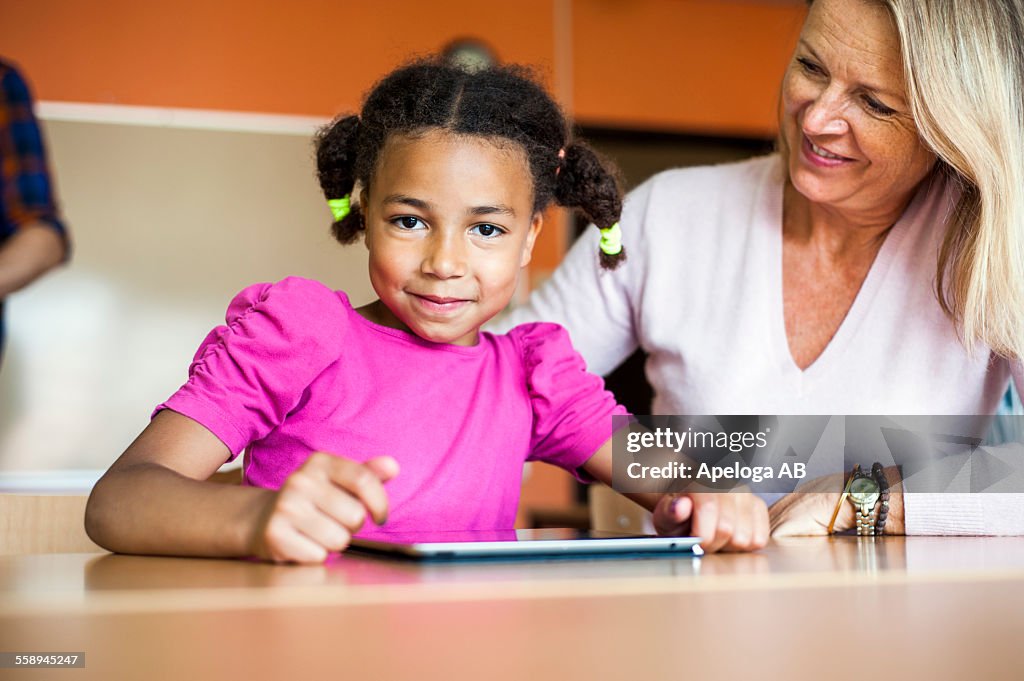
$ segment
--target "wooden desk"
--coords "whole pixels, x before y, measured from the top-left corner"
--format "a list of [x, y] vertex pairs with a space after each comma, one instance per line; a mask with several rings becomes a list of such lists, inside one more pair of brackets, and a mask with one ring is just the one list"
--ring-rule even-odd
[[86, 651], [85, 670], [0, 670], [2, 679], [315, 679], [456, 678], [479, 679], [925, 679], [1021, 679], [1024, 675], [1024, 538], [886, 538], [874, 540], [787, 539], [753, 555], [719, 555], [702, 558], [416, 565], [345, 555], [322, 567], [288, 567], [243, 562], [82, 554], [0, 556], [0, 649], [7, 651]]

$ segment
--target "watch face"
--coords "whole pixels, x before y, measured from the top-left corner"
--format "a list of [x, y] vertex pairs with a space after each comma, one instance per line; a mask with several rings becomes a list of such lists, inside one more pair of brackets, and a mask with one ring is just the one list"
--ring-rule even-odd
[[850, 486], [849, 493], [851, 500], [858, 505], [873, 505], [880, 495], [880, 490], [876, 481], [870, 477], [858, 477], [853, 480]]

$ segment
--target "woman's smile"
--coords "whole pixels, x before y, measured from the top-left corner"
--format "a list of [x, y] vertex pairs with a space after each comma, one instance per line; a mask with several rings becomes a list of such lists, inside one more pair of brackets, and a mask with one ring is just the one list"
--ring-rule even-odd
[[814, 166], [824, 168], [835, 168], [851, 164], [855, 160], [834, 153], [822, 147], [815, 145], [805, 134], [803, 137], [803, 153], [806, 160]]

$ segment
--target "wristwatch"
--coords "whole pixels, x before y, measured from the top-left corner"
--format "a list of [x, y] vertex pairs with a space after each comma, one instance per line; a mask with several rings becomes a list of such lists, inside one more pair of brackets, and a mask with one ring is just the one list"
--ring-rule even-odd
[[843, 501], [848, 499], [855, 509], [857, 536], [872, 536], [884, 534], [884, 529], [888, 514], [889, 504], [889, 485], [882, 465], [875, 461], [869, 474], [864, 474], [859, 463], [855, 465], [840, 496], [827, 529], [828, 535], [832, 535]]

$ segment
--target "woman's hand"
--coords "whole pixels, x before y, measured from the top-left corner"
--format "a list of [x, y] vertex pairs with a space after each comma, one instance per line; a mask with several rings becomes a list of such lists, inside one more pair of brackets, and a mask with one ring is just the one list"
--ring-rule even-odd
[[383, 484], [398, 474], [398, 464], [393, 458], [384, 456], [361, 463], [317, 451], [287, 478], [279, 490], [271, 496], [251, 539], [252, 554], [261, 558], [277, 562], [322, 563], [330, 553], [343, 550], [348, 546], [352, 536], [363, 526], [368, 514], [378, 525], [385, 523], [388, 512], [388, 500]]
[[[798, 490], [786, 495], [774, 503], [769, 510], [771, 522], [771, 533], [773, 537], [798, 536], [820, 536], [828, 534], [827, 528], [840, 497], [840, 492], [834, 491], [843, 489], [844, 481], [843, 475], [839, 473], [810, 480]], [[834, 531], [844, 531], [853, 527], [855, 520], [853, 508], [848, 502], [844, 502], [835, 523]]]
[[764, 548], [769, 536], [769, 518], [766, 505], [763, 500], [751, 493], [692, 493], [679, 495], [664, 495], [653, 510], [653, 525], [660, 535], [688, 535], [701, 537], [701, 547], [708, 553], [719, 551], [750, 551]]
[[[769, 510], [771, 522], [771, 535], [775, 537], [798, 536], [822, 536], [828, 534], [828, 526], [840, 498], [844, 483], [844, 474], [838, 473], [810, 480], [795, 491], [776, 501]], [[902, 496], [894, 489], [889, 498], [890, 504], [884, 534], [904, 534]], [[853, 505], [843, 500], [833, 530], [838, 533], [855, 527], [855, 514]]]

